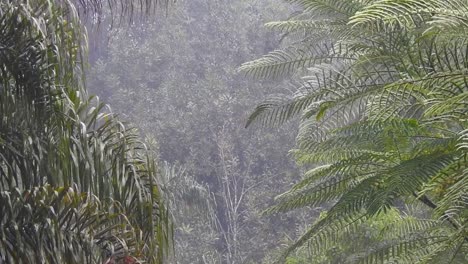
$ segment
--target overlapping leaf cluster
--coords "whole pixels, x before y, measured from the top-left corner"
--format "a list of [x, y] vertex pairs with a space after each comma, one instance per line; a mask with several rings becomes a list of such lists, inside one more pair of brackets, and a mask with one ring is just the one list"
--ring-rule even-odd
[[[127, 128], [112, 115], [97, 98], [88, 97], [84, 84], [83, 66], [86, 49], [86, 33], [81, 26], [77, 9], [71, 1], [5, 1], [0, 2], [0, 263], [140, 263], [162, 263], [167, 257], [171, 242], [171, 228], [167, 210], [164, 205], [158, 184], [156, 163], [135, 132]], [[78, 1], [82, 9], [102, 8], [102, 1]], [[130, 3], [124, 0], [122, 7]]]
[[292, 1], [302, 7], [303, 11], [287, 21], [269, 23], [268, 26], [285, 32], [292, 40], [288, 46], [240, 66], [243, 72], [256, 77], [280, 77], [296, 73], [306, 72], [295, 95], [270, 98], [258, 106], [247, 123], [280, 124], [300, 114], [302, 118], [294, 155], [299, 163], [313, 168], [288, 192], [278, 196], [276, 205], [267, 212], [281, 212], [332, 201], [332, 208], [286, 251], [286, 255], [308, 242], [314, 245], [326, 245], [340, 237], [335, 234], [351, 232], [362, 222], [387, 211], [403, 201], [424, 203], [432, 211], [432, 220], [425, 220], [402, 217], [400, 223], [389, 225], [384, 242], [349, 259], [353, 263], [440, 263], [463, 262], [468, 250], [467, 192], [468, 188], [467, 136], [468, 114], [468, 3], [464, 0], [333, 0], [310, 0]]

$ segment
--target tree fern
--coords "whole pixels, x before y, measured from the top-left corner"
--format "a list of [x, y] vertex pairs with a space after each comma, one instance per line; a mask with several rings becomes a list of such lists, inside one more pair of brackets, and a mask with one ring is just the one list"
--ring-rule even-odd
[[[298, 45], [306, 50], [316, 45], [315, 38], [328, 37], [330, 49], [325, 52], [312, 52], [300, 58], [313, 58], [313, 54], [324, 54], [319, 59], [297, 64], [290, 58], [288, 66], [275, 66], [275, 59], [254, 61], [243, 65], [241, 69], [254, 76], [269, 78], [301, 73], [306, 73], [295, 94], [279, 96], [259, 106], [250, 117], [247, 125], [259, 120], [265, 124], [280, 124], [297, 115], [302, 117], [297, 138], [297, 148], [292, 152], [298, 163], [309, 168], [301, 181], [290, 190], [277, 198], [277, 204], [266, 211], [273, 213], [317, 205], [323, 202], [333, 202], [332, 208], [286, 251], [286, 255], [310, 241], [318, 248], [323, 248], [314, 242], [319, 240], [330, 246], [339, 232], [356, 222], [391, 212], [402, 201], [412, 201], [426, 205], [433, 218], [429, 220], [402, 218], [398, 237], [389, 237], [381, 244], [349, 257], [349, 262], [378, 263], [432, 263], [459, 262], [466, 251], [466, 169], [467, 83], [466, 76], [468, 43], [465, 39], [467, 1], [380, 0], [376, 1], [294, 1], [305, 9], [298, 20], [270, 23], [270, 27], [285, 32], [310, 31]], [[349, 34], [329, 37], [328, 32], [349, 27]]]

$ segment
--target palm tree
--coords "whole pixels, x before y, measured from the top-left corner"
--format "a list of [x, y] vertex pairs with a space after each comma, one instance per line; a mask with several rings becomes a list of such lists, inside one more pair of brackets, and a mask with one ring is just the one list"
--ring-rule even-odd
[[463, 262], [468, 249], [467, 193], [468, 188], [467, 137], [468, 81], [468, 3], [464, 0], [378, 0], [331, 1], [327, 0], [290, 0], [302, 7], [304, 11], [287, 21], [268, 23], [269, 27], [280, 30], [290, 37], [287, 46], [241, 66], [241, 70], [255, 77], [276, 78], [289, 75], [301, 76], [302, 80], [295, 94], [271, 97], [257, 107], [247, 123], [280, 124], [300, 114], [302, 118], [297, 139], [297, 147], [293, 152], [298, 163], [311, 168], [293, 189], [277, 197], [278, 203], [266, 212], [275, 213], [333, 201], [332, 206], [325, 216], [312, 225], [308, 231], [287, 249], [283, 257], [307, 243], [312, 244], [312, 252], [320, 252], [340, 239], [341, 234], [352, 232], [363, 222], [385, 213], [403, 202], [424, 203], [432, 213], [430, 220], [403, 216], [400, 221], [389, 225], [385, 233], [385, 241], [347, 260], [351, 263], [361, 262], [372, 263], [448, 263]]
[[115, 1], [76, 1], [76, 5], [69, 1], [51, 0], [20, 1], [1, 0], [0, 5], [0, 208], [0, 263], [162, 263], [170, 254], [172, 239], [172, 225], [159, 188], [156, 162], [133, 130], [128, 128], [113, 115], [97, 98], [88, 96], [86, 92], [83, 72], [86, 50], [86, 34], [80, 23], [80, 14], [101, 12], [104, 3], [115, 3], [124, 14], [133, 14], [135, 7], [148, 8], [160, 1], [121, 1], [121, 6]]

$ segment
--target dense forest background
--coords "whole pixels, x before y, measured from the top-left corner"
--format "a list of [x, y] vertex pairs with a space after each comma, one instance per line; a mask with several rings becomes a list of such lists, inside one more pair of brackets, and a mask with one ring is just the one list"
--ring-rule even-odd
[[[262, 26], [266, 22], [285, 18], [291, 11], [291, 6], [279, 1], [221, 1], [197, 0], [193, 1], [180, 1], [170, 9], [166, 15], [156, 18], [137, 19], [130, 25], [111, 26], [105, 19], [98, 29], [90, 35], [90, 55], [91, 67], [87, 76], [89, 89], [110, 105], [115, 113], [139, 129], [141, 135], [153, 143], [161, 161], [174, 170], [177, 175], [167, 184], [171, 192], [186, 192], [174, 198], [177, 208], [173, 213], [176, 223], [176, 256], [179, 263], [258, 263], [277, 249], [278, 245], [294, 238], [296, 232], [301, 233], [308, 223], [307, 212], [285, 215], [280, 218], [262, 216], [261, 212], [271, 204], [275, 195], [287, 190], [299, 177], [299, 172], [288, 152], [294, 145], [295, 129], [293, 124], [278, 128], [244, 129], [247, 119], [254, 106], [270, 93], [281, 93], [287, 91], [284, 85], [270, 81], [260, 82], [245, 77], [238, 69], [241, 64], [272, 50], [279, 44], [280, 37]], [[193, 201], [200, 195], [209, 200], [208, 217], [206, 211], [199, 207], [188, 211], [182, 209], [193, 205]]]

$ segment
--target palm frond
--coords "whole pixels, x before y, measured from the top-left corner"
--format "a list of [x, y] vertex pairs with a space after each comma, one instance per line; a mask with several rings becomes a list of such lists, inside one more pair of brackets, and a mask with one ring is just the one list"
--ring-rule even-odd
[[85, 41], [77, 12], [71, 2], [39, 0], [35, 1], [0, 1], [0, 8], [0, 130], [0, 187], [2, 212], [7, 212], [0, 217], [3, 229], [1, 237], [0, 258], [2, 262], [35, 263], [101, 263], [108, 258], [119, 260], [127, 255], [149, 263], [162, 263], [169, 256], [172, 237], [171, 221], [160, 189], [156, 162], [133, 129], [128, 128], [113, 116], [97, 98], [87, 96], [83, 78], [83, 58], [86, 52]]
[[[44, 261], [55, 263], [97, 263], [111, 257], [118, 259], [122, 258], [131, 253], [131, 248], [136, 246], [137, 232], [125, 218], [118, 204], [104, 202], [95, 197], [71, 188], [64, 188], [54, 189], [49, 185], [38, 187], [31, 190], [27, 190], [22, 193], [17, 189], [11, 192], [6, 191], [2, 192], [0, 197], [3, 215], [1, 221], [2, 225], [0, 259], [5, 262], [15, 262], [34, 263]], [[105, 207], [113, 208], [113, 212], [102, 209]]]

